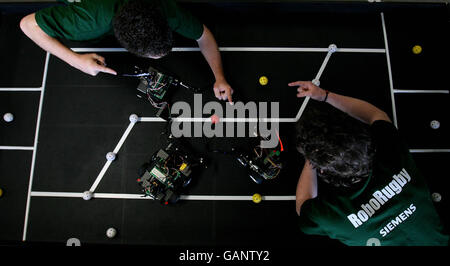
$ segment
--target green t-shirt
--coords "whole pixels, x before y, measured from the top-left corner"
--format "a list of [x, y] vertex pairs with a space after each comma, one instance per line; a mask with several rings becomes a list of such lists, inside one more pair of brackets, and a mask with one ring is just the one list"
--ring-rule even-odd
[[406, 146], [401, 139], [397, 130], [391, 123], [384, 121], [375, 121], [371, 127], [372, 137], [376, 147], [376, 152], [371, 176], [359, 188], [352, 191], [338, 191], [324, 185], [319, 186], [319, 193], [317, 198], [306, 201], [302, 207], [299, 220], [301, 230], [307, 234], [327, 235], [331, 238], [339, 240], [347, 245], [362, 246], [373, 244], [402, 246], [413, 245], [427, 246], [432, 245], [448, 245], [449, 237], [443, 234], [443, 227], [431, 200], [430, 194], [425, 180], [418, 170]]
[[[65, 0], [67, 5], [54, 6], [37, 11], [35, 15], [36, 20], [41, 29], [51, 37], [60, 38], [73, 41], [81, 41], [96, 40], [106, 35], [113, 34], [112, 19], [121, 6], [130, 0], [82, 0], [79, 2], [69, 3]], [[172, 0], [145, 0], [158, 3], [161, 9], [162, 13], [167, 19], [169, 27], [174, 31], [187, 38], [196, 40], [200, 38], [203, 33], [203, 24], [198, 21], [192, 14], [178, 6], [176, 2]]]

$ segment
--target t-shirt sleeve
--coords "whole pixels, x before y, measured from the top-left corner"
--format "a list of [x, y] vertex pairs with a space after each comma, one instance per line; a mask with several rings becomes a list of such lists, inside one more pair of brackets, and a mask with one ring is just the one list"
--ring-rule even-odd
[[[92, 1], [86, 0], [78, 3], [63, 5], [59, 5], [50, 7], [40, 10], [35, 13], [35, 18], [37, 23], [42, 30], [51, 37], [64, 39], [74, 41], [84, 41], [97, 39], [111, 32], [112, 26], [112, 20], [114, 13], [114, 7], [108, 4], [103, 5], [99, 5]], [[104, 2], [109, 4], [109, 1]]]
[[203, 32], [203, 24], [194, 16], [188, 11], [178, 5], [175, 1], [171, 0], [163, 0], [162, 3], [162, 8], [164, 9], [164, 13], [166, 14], [169, 26], [172, 30], [189, 39], [198, 40], [202, 36]]
[[397, 143], [400, 138], [397, 128], [390, 122], [383, 120], [378, 120], [374, 122], [373, 122], [371, 126], [370, 126], [373, 139], [377, 145], [383, 142], [391, 144], [393, 143]]
[[373, 122], [370, 128], [373, 142], [376, 149], [376, 154], [377, 160], [383, 162], [391, 167], [396, 168], [400, 166], [404, 157], [404, 155], [409, 153], [409, 149], [400, 135], [397, 128], [391, 123], [387, 121], [381, 120]]
[[317, 200], [315, 199], [311, 199], [304, 202], [301, 208], [300, 216], [298, 217], [298, 221], [300, 229], [300, 230], [306, 234], [315, 235], [327, 235], [327, 233], [319, 226], [318, 222], [315, 217], [321, 217], [316, 215], [315, 215], [314, 211], [318, 209], [313, 207]]

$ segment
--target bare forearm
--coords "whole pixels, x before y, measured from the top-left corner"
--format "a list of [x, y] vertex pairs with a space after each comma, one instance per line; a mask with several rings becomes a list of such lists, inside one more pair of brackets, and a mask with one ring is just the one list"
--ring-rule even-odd
[[86, 54], [77, 54], [62, 44], [56, 39], [48, 35], [40, 28], [35, 19], [35, 14], [33, 13], [23, 18], [20, 23], [20, 27], [25, 34], [39, 46], [46, 51], [56, 56], [70, 65], [86, 73], [94, 76], [101, 72], [107, 73], [115, 75], [118, 74], [114, 70], [107, 67], [104, 58], [94, 53]]
[[198, 40], [198, 44], [201, 51], [212, 71], [215, 77], [216, 81], [225, 80], [224, 75], [221, 57], [218, 46], [212, 34], [208, 28], [204, 25], [204, 32], [200, 39]]
[[386, 113], [381, 110], [373, 105], [365, 101], [350, 97], [337, 94], [330, 92], [327, 98], [327, 102], [336, 108], [361, 121], [365, 123], [371, 124], [377, 120], [383, 120], [390, 121], [390, 120]]
[[35, 19], [35, 15], [34, 13], [24, 17], [21, 21], [20, 26], [23, 32], [32, 40], [39, 46], [46, 51], [56, 56], [67, 63], [75, 67], [78, 58], [78, 54], [77, 54], [62, 44], [56, 39], [48, 35], [40, 28]]
[[311, 199], [317, 197], [317, 177], [316, 170], [312, 166], [308, 160], [306, 160], [301, 174], [297, 185], [296, 194], [296, 210], [298, 215], [300, 215], [300, 211], [301, 207], [306, 200]]
[[335, 93], [329, 92], [327, 97], [326, 95], [326, 91], [312, 83], [311, 81], [298, 81], [287, 84], [292, 87], [298, 85], [297, 92], [297, 97], [310, 97], [315, 100], [320, 101], [325, 101], [330, 104], [336, 108], [361, 121], [366, 123], [371, 124], [375, 121], [380, 120], [390, 121], [390, 120], [386, 113], [373, 105], [365, 101], [350, 97], [340, 95]]

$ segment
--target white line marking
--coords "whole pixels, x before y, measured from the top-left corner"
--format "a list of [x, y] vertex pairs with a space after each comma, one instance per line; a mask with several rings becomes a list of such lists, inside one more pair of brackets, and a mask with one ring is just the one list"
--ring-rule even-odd
[[278, 201], [294, 201], [296, 200], [296, 196], [294, 195], [290, 196], [262, 196], [262, 200], [273, 201], [271, 200]]
[[310, 99], [310, 98], [308, 95], [304, 100], [299, 110], [299, 111], [296, 116], [295, 121], [296, 122], [300, 119]]
[[143, 122], [167, 122], [167, 120], [157, 117], [140, 117], [138, 121]]
[[124, 48], [70, 48], [72, 51], [77, 52], [126, 52], [128, 51]]
[[384, 49], [372, 49], [366, 48], [368, 49], [363, 48], [359, 49], [353, 48], [338, 48], [336, 52], [342, 52], [359, 53], [386, 53], [386, 50]]
[[42, 91], [42, 88], [0, 88], [0, 92], [38, 92]]
[[[219, 47], [219, 50], [223, 52], [328, 52], [328, 48], [318, 48], [296, 47]], [[384, 49], [370, 48], [338, 48], [336, 52], [357, 53], [384, 53], [387, 51]], [[126, 48], [70, 48], [75, 52], [127, 52]], [[173, 47], [171, 52], [195, 52], [200, 51], [200, 47]]]
[[112, 162], [113, 161], [106, 161], [106, 162], [97, 177], [93, 184], [89, 190], [89, 191], [94, 192], [97, 187], [104, 176], [104, 175], [108, 169]]
[[382, 11], [381, 14], [382, 26], [383, 32], [385, 45], [386, 55], [388, 70], [390, 88], [391, 100], [392, 104], [393, 120], [394, 124], [398, 129], [397, 118], [396, 109], [394, 93], [393, 77], [392, 76], [391, 66], [389, 52], [387, 35], [385, 23], [384, 14]]
[[77, 198], [81, 198], [83, 197], [83, 193], [79, 192], [76, 193], [72, 192], [39, 192], [33, 191], [32, 193], [31, 191], [31, 196], [36, 197], [59, 197], [68, 198], [72, 197]]
[[[181, 195], [179, 200], [210, 201], [251, 201], [253, 196], [244, 196], [222, 195]], [[152, 198], [146, 197], [142, 194], [103, 193], [102, 193], [93, 193], [93, 198], [114, 199], [138, 199], [153, 200]], [[53, 192], [33, 191], [30, 196], [39, 197], [50, 197], [73, 198], [82, 198], [83, 193], [79, 192]], [[295, 196], [262, 196], [262, 200], [273, 201], [288, 201], [295, 200]]]
[[320, 78], [330, 58], [332, 54], [332, 52], [328, 52], [318, 72], [315, 78], [316, 80], [320, 80]]
[[235, 196], [215, 195], [181, 195], [180, 198], [182, 200], [212, 200], [231, 201], [244, 201], [248, 200], [248, 201], [252, 200], [252, 196]]
[[412, 93], [410, 94], [417, 93], [422, 93], [426, 94], [428, 93], [433, 94], [437, 93], [436, 94], [440, 93], [445, 94], [449, 94], [449, 90], [409, 90], [393, 89], [394, 93]]
[[116, 155], [122, 146], [124, 142], [133, 128], [135, 124], [136, 123], [130, 123], [122, 136], [119, 142], [113, 151]]
[[412, 153], [446, 153], [450, 152], [450, 149], [410, 149], [409, 151]]
[[[322, 74], [332, 54], [331, 50], [330, 52], [329, 50], [317, 74], [315, 78], [316, 80], [320, 80]], [[310, 99], [310, 98], [308, 95], [304, 100], [300, 109], [296, 116], [295, 121], [295, 122], [299, 120], [301, 117]], [[338, 49], [339, 51], [339, 48]]]
[[[112, 162], [107, 160], [99, 174], [94, 182], [94, 183], [89, 190], [89, 191], [94, 192], [97, 187], [104, 176], [104, 175], [108, 169]], [[134, 126], [135, 123], [130, 123], [118, 143], [113, 151], [113, 153], [117, 154], [128, 136]]]
[[39, 134], [40, 125], [42, 112], [43, 104], [45, 93], [45, 89], [48, 67], [50, 57], [50, 53], [46, 52], [46, 57], [43, 76], [42, 86], [42, 90], [40, 94], [40, 98], [38, 114], [37, 119], [35, 135], [34, 144], [30, 174], [28, 189], [26, 209], [24, 224], [22, 241], [26, 241], [28, 222], [30, 206], [30, 200], [34, 175], [35, 164], [36, 160], [37, 149]]
[[34, 147], [26, 146], [0, 146], [0, 150], [34, 150]]
[[[240, 123], [257, 122], [292, 122], [290, 123], [295, 122], [299, 119], [293, 118], [220, 118], [219, 122], [228, 123], [237, 123], [242, 122]], [[208, 118], [201, 118], [181, 117], [177, 117], [172, 119], [172, 121], [181, 122], [212, 122], [210, 117]], [[156, 117], [140, 117], [139, 120], [141, 122], [167, 122], [164, 119]]]

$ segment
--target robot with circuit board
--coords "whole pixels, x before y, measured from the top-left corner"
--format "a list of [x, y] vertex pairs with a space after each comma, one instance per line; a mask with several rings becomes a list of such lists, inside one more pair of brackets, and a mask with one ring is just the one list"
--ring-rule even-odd
[[134, 77], [139, 78], [140, 82], [137, 88], [137, 95], [139, 98], [147, 100], [151, 105], [159, 110], [157, 116], [159, 117], [168, 105], [171, 97], [171, 92], [178, 87], [182, 87], [194, 93], [199, 93], [202, 91], [200, 89], [193, 87], [182, 82], [177, 78], [171, 75], [165, 73], [151, 66], [147, 69], [147, 73], [137, 66], [135, 66], [135, 70], [133, 74], [123, 74], [123, 76]]
[[[142, 189], [144, 195], [159, 201], [164, 204], [175, 203], [179, 200], [181, 194], [187, 185], [191, 182], [193, 169], [201, 166], [206, 167], [203, 157], [197, 158], [191, 151], [187, 150], [186, 145], [181, 145], [181, 140], [173, 138], [169, 135], [169, 143], [167, 147], [154, 153], [149, 162], [144, 164], [140, 169], [138, 183]], [[159, 109], [157, 115], [159, 118], [168, 105], [170, 98], [170, 88], [175, 89], [180, 86], [185, 88], [195, 93], [200, 92], [200, 90], [185, 84], [174, 77], [161, 72], [150, 65], [146, 73], [136, 66], [134, 74], [124, 74], [124, 76], [138, 77], [140, 82], [137, 88], [138, 93], [137, 96], [149, 101], [153, 107]], [[280, 140], [281, 148], [277, 147], [274, 149], [264, 149], [256, 144], [249, 149], [239, 151], [234, 151], [233, 155], [241, 165], [247, 169], [248, 174], [253, 181], [260, 185], [265, 180], [270, 180], [278, 177], [283, 166], [280, 155], [283, 150], [282, 145]], [[170, 113], [167, 118], [170, 123]], [[262, 138], [259, 136], [258, 141]]]
[[144, 195], [159, 201], [164, 204], [175, 203], [179, 200], [180, 194], [191, 181], [192, 179], [192, 174], [195, 169], [205, 165], [203, 158], [197, 157], [181, 143], [180, 139], [174, 139], [169, 137], [169, 143], [166, 148], [161, 149], [154, 153], [149, 162], [144, 164], [140, 170], [138, 182], [142, 189]]

